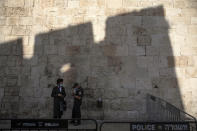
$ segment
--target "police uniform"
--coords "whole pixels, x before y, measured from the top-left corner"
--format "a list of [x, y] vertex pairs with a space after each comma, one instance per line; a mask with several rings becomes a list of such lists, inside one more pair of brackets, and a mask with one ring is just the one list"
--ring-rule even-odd
[[[52, 92], [51, 97], [54, 97], [54, 102], [53, 113], [53, 117], [56, 118], [61, 118], [61, 117], [63, 113], [62, 106], [63, 108], [64, 98], [66, 95], [64, 87], [59, 87], [57, 86], [53, 88]], [[60, 94], [63, 96], [58, 96], [58, 94]]]
[[[79, 96], [81, 98], [79, 99], [78, 99], [74, 97], [74, 103], [72, 113], [72, 118], [75, 119], [80, 119], [81, 117], [81, 111], [80, 107], [82, 103], [83, 92], [83, 88], [81, 87], [77, 88], [74, 89], [74, 94], [75, 96]], [[78, 120], [77, 123], [80, 124], [80, 120]]]

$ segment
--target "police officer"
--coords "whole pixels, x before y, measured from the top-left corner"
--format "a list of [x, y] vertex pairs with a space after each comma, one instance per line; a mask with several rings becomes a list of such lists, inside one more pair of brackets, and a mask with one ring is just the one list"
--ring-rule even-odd
[[[80, 107], [82, 103], [83, 92], [83, 88], [77, 83], [75, 83], [73, 87], [73, 92], [74, 102], [72, 112], [72, 118], [75, 119], [80, 119], [81, 117], [81, 111]], [[81, 121], [79, 120], [74, 120], [70, 122], [73, 123], [74, 123], [75, 127], [76, 126], [81, 124]]]
[[66, 95], [65, 90], [63, 86], [63, 79], [58, 79], [57, 82], [57, 86], [54, 87], [51, 94], [51, 97], [54, 97], [54, 103], [53, 114], [53, 118], [61, 118], [62, 114], [63, 116], [63, 112], [64, 108], [63, 110], [64, 104], [63, 106], [64, 102], [64, 98]]

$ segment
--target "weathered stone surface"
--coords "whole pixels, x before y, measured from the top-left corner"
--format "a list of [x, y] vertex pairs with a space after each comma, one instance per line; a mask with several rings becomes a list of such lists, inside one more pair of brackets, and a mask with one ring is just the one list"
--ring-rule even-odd
[[5, 12], [4, 15], [9, 16], [32, 16], [33, 10], [32, 12], [32, 8], [28, 8], [16, 7], [17, 8], [11, 7], [6, 7], [3, 11]]
[[29, 32], [26, 26], [14, 26], [12, 30], [12, 35], [17, 35], [21, 36], [24, 35], [28, 35]]
[[27, 7], [33, 7], [35, 4], [35, 0], [24, 0], [24, 6]]
[[11, 76], [7, 77], [7, 84], [8, 88], [10, 86], [17, 86], [18, 78], [15, 76]]
[[4, 17], [0, 17], [0, 26], [7, 24], [6, 23], [6, 18]]
[[126, 7], [134, 7], [138, 6], [139, 2], [138, 1], [124, 0], [123, 1], [123, 6]]
[[4, 96], [4, 88], [0, 88], [0, 102]]
[[186, 69], [186, 74], [188, 77], [195, 78], [197, 77], [197, 71], [196, 67], [191, 67]]
[[[1, 26], [0, 28], [2, 32], [0, 33], [3, 35], [11, 35], [12, 27], [10, 26]], [[5, 36], [5, 40], [8, 40], [6, 38]], [[9, 40], [10, 40], [10, 39], [9, 38]]]
[[78, 8], [80, 5], [80, 0], [68, 0], [68, 8]]
[[168, 62], [168, 66], [171, 67], [187, 67], [188, 65], [188, 57], [186, 56], [178, 56], [174, 57], [170, 56], [168, 58], [167, 56]]
[[18, 25], [19, 23], [19, 18], [17, 17], [8, 17], [6, 23], [9, 25]]
[[107, 0], [106, 2], [106, 6], [109, 8], [121, 8], [122, 6], [122, 0]]
[[193, 47], [186, 47], [181, 49], [181, 54], [183, 55], [187, 55], [185, 56], [190, 55], [194, 55], [194, 57], [197, 53], [196, 49], [197, 51], [197, 48], [195, 47], [191, 48]]
[[[175, 0], [176, 1], [164, 0], [148, 0], [150, 1], [140, 0], [60, 0], [0, 0], [0, 100], [4, 102], [6, 108], [1, 108], [0, 115], [4, 116], [30, 117], [48, 118], [52, 116], [53, 100], [50, 96], [52, 89], [56, 84], [57, 78], [63, 78], [66, 89], [68, 106], [68, 112], [62, 117], [71, 118], [72, 101], [71, 88], [74, 82], [79, 82], [84, 89], [84, 97], [82, 107], [82, 116], [87, 117], [113, 119], [117, 118], [135, 120], [140, 119], [144, 120], [146, 116], [146, 92], [160, 97], [183, 109], [182, 105], [188, 106], [184, 108], [188, 112], [196, 115], [196, 87], [196, 54], [196, 32], [197, 34], [196, 21], [197, 14], [196, 12], [197, 2], [193, 1]], [[100, 96], [104, 102], [103, 110], [96, 108], [96, 101]], [[159, 88], [154, 88], [156, 84]]]
[[33, 23], [33, 18], [31, 17], [20, 17], [19, 21], [19, 25], [32, 25]]
[[143, 35], [145, 36], [138, 36], [137, 41], [138, 46], [150, 46], [151, 44], [151, 40], [150, 36]]
[[5, 5], [5, 6], [12, 7], [23, 7], [24, 6], [24, 2], [26, 1], [22, 0], [17, 0], [19, 1], [11, 0], [6, 0]]
[[103, 55], [108, 56], [115, 56], [116, 52], [116, 47], [117, 49], [116, 45], [105, 45], [101, 47], [103, 52]]

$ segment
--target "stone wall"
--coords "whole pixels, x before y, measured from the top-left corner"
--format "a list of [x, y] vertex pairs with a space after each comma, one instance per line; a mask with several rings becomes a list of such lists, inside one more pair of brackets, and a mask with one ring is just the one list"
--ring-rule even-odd
[[[148, 93], [162, 98], [191, 114], [197, 116], [196, 108], [197, 106], [195, 98], [197, 90], [196, 89], [197, 63], [195, 62], [197, 53], [197, 46], [195, 45], [197, 29], [197, 2], [193, 0], [1, 0], [0, 5], [0, 117], [37, 118], [52, 118], [53, 100], [50, 96], [52, 89], [55, 85], [56, 79], [60, 77], [64, 79], [64, 83], [67, 95], [68, 109], [63, 118], [71, 118], [72, 103], [71, 88], [74, 82], [80, 82], [85, 92], [82, 108], [82, 116], [85, 118], [108, 119], [116, 119], [116, 118], [137, 120], [146, 118], [146, 94]], [[96, 107], [96, 101], [100, 96], [104, 102], [103, 110]]]

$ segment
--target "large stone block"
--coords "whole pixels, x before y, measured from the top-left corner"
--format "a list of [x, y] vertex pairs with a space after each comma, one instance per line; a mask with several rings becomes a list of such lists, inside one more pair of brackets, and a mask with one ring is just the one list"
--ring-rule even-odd
[[80, 48], [82, 47], [78, 46], [66, 46], [65, 53], [66, 56], [71, 56], [80, 55]]
[[5, 6], [10, 7], [23, 7], [24, 6], [24, 2], [26, 1], [22, 0], [16, 0], [18, 1], [14, 0], [5, 0], [6, 2], [5, 1]]
[[194, 96], [195, 95], [196, 97], [197, 88], [196, 90], [197, 78], [191, 78], [190, 80], [191, 88], [192, 88], [192, 92], [196, 92], [191, 94]]
[[[190, 21], [192, 21], [189, 16], [173, 16], [171, 17], [166, 18], [169, 19], [168, 22], [169, 20], [169, 24], [171, 27], [175, 25], [188, 25], [193, 22]], [[195, 22], [195, 19], [194, 20]]]
[[8, 65], [9, 66], [13, 66], [11, 67], [16, 66], [17, 60], [17, 56], [8, 56], [7, 66]]
[[129, 52], [128, 54], [129, 49], [127, 45], [123, 45], [125, 46], [117, 46], [116, 51], [116, 56], [128, 56]]
[[24, 35], [28, 35], [28, 31], [29, 32], [26, 26], [14, 26], [12, 30], [12, 35], [16, 35], [20, 36]]
[[151, 37], [146, 35], [142, 35], [144, 36], [138, 36], [137, 39], [137, 45], [140, 46], [150, 46], [151, 44]]
[[8, 17], [6, 22], [8, 26], [9, 25], [18, 25], [19, 23], [19, 18], [17, 17]]
[[123, 7], [137, 7], [139, 3], [138, 1], [127, 0], [123, 0]]
[[2, 16], [6, 16], [6, 9], [2, 7], [0, 7], [0, 15]]
[[49, 91], [48, 85], [48, 81], [47, 76], [42, 76], [40, 79], [40, 88], [48, 88]]
[[[22, 51], [23, 56], [26, 55], [28, 55], [33, 56], [34, 54], [34, 46], [30, 45], [26, 45], [28, 46], [23, 46], [23, 53]], [[30, 58], [31, 58], [31, 57], [30, 56]]]
[[[117, 96], [117, 92], [116, 91], [118, 90], [112, 89], [105, 89], [105, 92], [109, 92], [104, 94], [103, 93], [103, 97], [106, 99], [113, 99], [117, 98], [116, 94]], [[126, 97], [124, 95], [126, 94], [122, 93], [122, 92], [123, 91], [119, 92], [120, 93], [119, 96], [123, 95], [121, 96]], [[127, 93], [128, 93], [128, 92], [127, 91]]]
[[191, 24], [197, 24], [197, 17], [191, 17]]
[[[185, 16], [196, 17], [197, 15], [196, 9], [192, 8], [185, 8], [186, 9], [182, 9], [181, 13], [181, 16]], [[181, 9], [176, 9], [180, 11]], [[169, 13], [170, 13], [170, 12], [169, 11]], [[179, 13], [179, 15], [180, 15], [180, 14]]]
[[121, 87], [126, 88], [128, 89], [129, 95], [130, 97], [131, 95], [129, 94], [133, 94], [129, 92], [133, 90], [134, 95], [135, 93], [134, 94], [135, 90], [134, 92], [136, 85], [136, 77], [134, 76], [121, 75], [120, 78], [121, 76], [120, 83]]
[[7, 24], [6, 23], [6, 18], [4, 17], [0, 17], [0, 26]]
[[174, 3], [174, 7], [177, 8], [186, 8], [187, 6], [187, 4], [188, 2], [184, 0], [175, 0]]
[[108, 57], [108, 66], [121, 66], [122, 63], [121, 58], [122, 57], [117, 57], [119, 56], [115, 57]]
[[97, 0], [80, 0], [80, 6], [81, 8], [88, 7], [93, 7], [97, 5]]
[[80, 0], [68, 0], [68, 8], [76, 8], [80, 7]]
[[7, 64], [7, 57], [5, 56], [0, 56], [0, 66], [6, 66]]
[[[0, 34], [3, 35], [5, 36], [5, 40], [7, 40], [8, 36], [7, 38], [5, 35], [11, 35], [12, 27], [10, 26], [2, 26], [0, 27], [1, 33]], [[9, 40], [10, 40], [11, 39], [9, 39]]]
[[185, 69], [187, 70], [185, 72], [187, 77], [192, 78], [196, 78], [197, 76], [197, 68], [195, 67], [190, 67]]
[[188, 33], [191, 35], [193, 35], [197, 33], [197, 26], [196, 25], [192, 25], [188, 27]]
[[63, 7], [67, 7], [67, 4], [68, 0], [55, 0], [54, 4], [56, 8], [57, 7], [62, 8]]
[[[174, 17], [178, 16], [182, 16], [182, 10], [178, 8], [166, 8], [165, 10], [166, 16], [174, 16], [172, 17], [176, 16]], [[185, 15], [184, 14], [184, 16], [185, 16]]]
[[159, 75], [162, 77], [172, 77], [176, 76], [175, 71], [174, 73], [173, 68], [161, 68], [159, 71]]
[[7, 76], [15, 76], [19, 75], [19, 74], [21, 70], [20, 69], [22, 68], [18, 67], [8, 67], [7, 66], [6, 71]]
[[44, 54], [49, 55], [57, 55], [58, 54], [57, 51], [57, 47], [52, 45], [46, 45], [44, 49]]
[[197, 47], [196, 43], [197, 39], [197, 38], [194, 34], [194, 36], [189, 36], [185, 38], [186, 40], [186, 44], [190, 47]]
[[176, 29], [176, 35], [184, 37], [185, 36], [188, 34], [188, 26], [186, 25], [177, 25], [173, 27], [177, 28]]
[[5, 1], [0, 1], [0, 7], [4, 7], [5, 5]]
[[149, 77], [153, 78], [154, 77], [159, 77], [159, 68], [158, 64], [156, 65], [154, 65], [148, 68], [148, 71]]
[[154, 62], [154, 57], [150, 56], [138, 56], [137, 59], [137, 66], [140, 68], [145, 68], [150, 67], [156, 64], [155, 60]]
[[121, 8], [122, 6], [122, 0], [107, 0], [106, 2], [106, 6], [109, 8]]
[[20, 91], [19, 96], [22, 97], [34, 97], [34, 92], [31, 87], [23, 86], [25, 87], [20, 88]]
[[169, 38], [168, 34], [162, 34], [164, 33], [160, 34], [156, 34], [151, 36], [152, 38], [152, 39], [151, 43], [152, 41], [151, 45], [156, 46], [161, 46], [162, 44], [162, 46], [166, 45], [167, 46], [171, 46], [169, 44], [171, 43]]
[[101, 47], [102, 49], [103, 55], [106, 56], [115, 56], [116, 54], [117, 46], [115, 45], [105, 45]]
[[54, 0], [41, 0], [39, 4], [42, 4], [40, 5], [42, 9], [43, 8], [53, 7], [55, 2]]
[[20, 17], [19, 21], [19, 25], [32, 25], [33, 23], [33, 18], [31, 17]]
[[134, 51], [135, 52], [137, 53], [135, 54], [134, 55], [139, 56], [145, 56], [146, 54], [146, 47], [144, 46], [138, 46], [134, 48], [133, 47], [129, 47], [133, 49], [129, 51], [131, 52], [129, 53], [132, 53], [132, 56]]
[[5, 8], [3, 11], [6, 12], [2, 15], [11, 16], [15, 16], [13, 17], [20, 16], [32, 16], [33, 12], [32, 10], [34, 10], [32, 8], [28, 8], [18, 7], [14, 8], [10, 7]]
[[150, 46], [146, 47], [146, 55], [149, 56], [158, 56], [160, 52], [160, 50], [158, 46]]
[[97, 0], [97, 4], [99, 8], [100, 7], [101, 8], [106, 6], [106, 1], [104, 0]]
[[158, 1], [153, 1], [153, 5], [164, 5], [162, 6], [168, 9], [169, 8], [173, 8], [173, 1], [160, 0]]
[[171, 67], [187, 67], [188, 65], [188, 57], [186, 56], [169, 56], [167, 57], [168, 61], [168, 66]]
[[186, 56], [191, 55], [189, 56], [193, 55], [197, 55], [197, 48], [195, 47], [191, 48], [193, 47], [184, 47], [186, 48], [182, 48], [181, 51], [181, 55], [185, 55]]
[[16, 87], [5, 88], [5, 92], [4, 95], [7, 96], [19, 96], [19, 94], [20, 88], [16, 86]]
[[197, 2], [195, 1], [189, 1], [188, 3], [187, 1], [187, 7], [189, 8], [193, 8], [194, 10], [197, 6]]
[[172, 48], [168, 45], [163, 45], [165, 46], [160, 46], [160, 55], [163, 56], [173, 56]]
[[18, 77], [16, 76], [10, 76], [8, 77], [7, 78], [7, 86], [9, 87], [13, 86], [17, 86], [18, 82]]
[[0, 88], [0, 102], [4, 96], [4, 88]]
[[27, 7], [34, 7], [35, 5], [35, 0], [24, 0], [24, 6]]
[[[4, 76], [6, 72], [6, 66], [0, 66], [1, 67], [0, 70], [0, 76]], [[3, 79], [2, 78], [2, 80], [3, 80]]]

